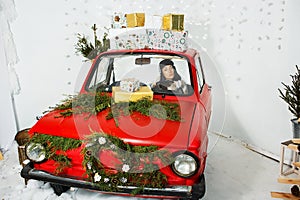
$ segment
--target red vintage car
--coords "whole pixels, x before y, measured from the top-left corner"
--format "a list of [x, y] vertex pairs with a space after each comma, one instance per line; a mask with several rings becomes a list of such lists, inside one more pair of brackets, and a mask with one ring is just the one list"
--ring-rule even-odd
[[193, 49], [188, 49], [182, 52], [150, 49], [138, 49], [136, 50], [110, 50], [102, 53], [96, 57], [86, 78], [79, 94], [70, 96], [61, 103], [57, 105], [41, 118], [29, 131], [31, 139], [26, 148], [26, 153], [30, 161], [22, 170], [21, 176], [26, 179], [34, 179], [49, 182], [58, 196], [71, 187], [81, 188], [119, 195], [131, 195], [143, 197], [187, 199], [201, 199], [205, 193], [205, 184], [204, 171], [206, 163], [208, 139], [207, 132], [211, 114], [211, 87], [207, 84], [204, 76], [200, 53]]

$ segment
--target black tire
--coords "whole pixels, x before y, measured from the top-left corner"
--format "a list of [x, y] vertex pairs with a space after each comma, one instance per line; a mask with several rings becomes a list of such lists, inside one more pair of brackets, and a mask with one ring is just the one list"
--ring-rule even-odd
[[56, 184], [50, 183], [50, 185], [53, 189], [55, 194], [58, 196], [59, 196], [63, 193], [69, 190], [70, 188], [71, 187]]

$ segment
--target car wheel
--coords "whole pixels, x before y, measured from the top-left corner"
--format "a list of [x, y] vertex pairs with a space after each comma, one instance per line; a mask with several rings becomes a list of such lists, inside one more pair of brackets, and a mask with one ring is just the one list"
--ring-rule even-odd
[[200, 179], [199, 183], [193, 185], [192, 188], [192, 196], [188, 198], [180, 199], [181, 200], [198, 200], [202, 198], [203, 197], [204, 197], [206, 191], [205, 180], [204, 174], [203, 173], [200, 177]]
[[50, 185], [53, 189], [55, 194], [59, 196], [63, 193], [70, 189], [70, 187], [65, 186], [56, 184], [50, 183]]

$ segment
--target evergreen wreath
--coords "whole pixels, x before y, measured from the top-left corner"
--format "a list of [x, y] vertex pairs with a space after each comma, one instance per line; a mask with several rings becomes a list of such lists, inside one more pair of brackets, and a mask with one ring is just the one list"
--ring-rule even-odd
[[[164, 165], [170, 164], [173, 160], [172, 154], [166, 150], [159, 150], [157, 146], [134, 146], [124, 142], [120, 139], [114, 136], [109, 135], [105, 133], [100, 133], [96, 132], [87, 137], [85, 141], [86, 146], [82, 151], [84, 157], [83, 166], [85, 166], [89, 181], [93, 182], [98, 187], [103, 190], [113, 192], [119, 190], [118, 186], [135, 186], [138, 188], [131, 193], [133, 194], [137, 194], [145, 187], [162, 188], [166, 186], [167, 182], [167, 177], [159, 170], [159, 166], [156, 163], [160, 162]], [[107, 170], [99, 160], [99, 154], [104, 151], [110, 151], [112, 154], [120, 163], [116, 163], [115, 169]]]

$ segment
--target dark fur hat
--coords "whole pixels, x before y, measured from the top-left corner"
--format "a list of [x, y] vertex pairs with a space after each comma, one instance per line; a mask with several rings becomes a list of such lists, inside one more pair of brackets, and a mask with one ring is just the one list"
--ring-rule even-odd
[[175, 68], [174, 63], [172, 60], [168, 59], [163, 59], [165, 60], [162, 60], [159, 64], [160, 69], [162, 69], [164, 66], [169, 65], [173, 66], [173, 68]]

